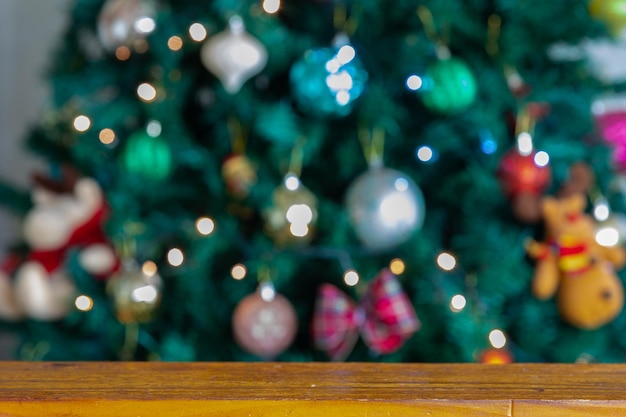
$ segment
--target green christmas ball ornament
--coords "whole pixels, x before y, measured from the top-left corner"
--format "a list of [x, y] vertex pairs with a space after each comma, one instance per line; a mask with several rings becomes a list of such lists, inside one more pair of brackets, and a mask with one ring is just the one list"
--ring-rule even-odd
[[453, 113], [465, 109], [475, 102], [478, 91], [477, 82], [471, 70], [466, 63], [459, 59], [455, 58], [438, 60], [435, 64], [428, 68], [423, 78], [423, 84], [419, 90], [423, 101], [426, 107], [433, 111], [440, 113]]
[[166, 179], [171, 173], [173, 169], [173, 160], [171, 150], [166, 140], [159, 134], [155, 134], [148, 128], [134, 133], [129, 137], [122, 152], [121, 161], [123, 168], [129, 173], [138, 175], [143, 178], [157, 181]]

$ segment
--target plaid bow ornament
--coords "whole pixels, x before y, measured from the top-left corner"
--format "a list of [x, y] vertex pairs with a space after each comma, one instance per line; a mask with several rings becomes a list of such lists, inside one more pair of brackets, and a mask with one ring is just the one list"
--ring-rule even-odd
[[387, 354], [398, 350], [409, 337], [419, 330], [421, 324], [408, 298], [395, 275], [384, 268], [370, 284], [360, 303], [355, 302], [334, 285], [326, 283], [319, 287], [312, 325], [312, 336], [316, 347], [326, 352], [333, 361], [342, 361], [349, 355], [361, 334], [365, 343], [371, 351], [377, 354]]

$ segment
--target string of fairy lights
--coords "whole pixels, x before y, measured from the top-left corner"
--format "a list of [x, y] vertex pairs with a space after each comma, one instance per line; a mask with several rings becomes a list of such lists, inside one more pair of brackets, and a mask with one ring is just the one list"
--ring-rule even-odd
[[[113, 52], [118, 61], [127, 61], [133, 53], [144, 53], [150, 48], [146, 37], [156, 29], [156, 21], [151, 17], [143, 16], [136, 20], [133, 28], [145, 38], [134, 43], [132, 49], [125, 45], [118, 46]], [[186, 35], [174, 34], [167, 39], [167, 46], [174, 54], [183, 51], [187, 42], [203, 43], [209, 35], [207, 28], [201, 22], [193, 22], [188, 27]], [[309, 207], [296, 207], [292, 213], [291, 230], [294, 236], [305, 235], [312, 215]], [[137, 98], [144, 103], [151, 103], [163, 98], [164, 91], [160, 90], [151, 83], [144, 81], [137, 85], [136, 92]], [[422, 144], [415, 149], [415, 158], [422, 163], [435, 163], [439, 158], [439, 153], [435, 147], [426, 144]], [[204, 215], [195, 221], [196, 232], [203, 237], [211, 237], [218, 227], [214, 219]], [[445, 273], [453, 272], [458, 266], [454, 254], [445, 251], [438, 254], [433, 261]], [[601, 244], [610, 245], [618, 244], [621, 238], [617, 228], [608, 226], [599, 228], [597, 238]], [[521, 155], [529, 155], [534, 152], [533, 140], [531, 132], [523, 131], [517, 135], [517, 148]], [[597, 198], [594, 203], [593, 215], [600, 222], [606, 222], [610, 216], [610, 208], [605, 198]], [[172, 247], [167, 250], [166, 259], [169, 265], [174, 268], [181, 267], [185, 262], [185, 254], [183, 248]], [[454, 293], [449, 298], [448, 308], [454, 313], [460, 313], [466, 310], [469, 301], [463, 293]], [[507, 338], [504, 332], [496, 327], [489, 331], [487, 338], [490, 345], [496, 349], [504, 349], [507, 344]], [[74, 118], [72, 124], [77, 133], [87, 133], [92, 127], [92, 116], [85, 114], [77, 114]], [[491, 155], [497, 151], [498, 145], [489, 132], [484, 132], [480, 146], [483, 153]], [[100, 130], [98, 134], [99, 141], [106, 146], [114, 146], [118, 137], [112, 128], [107, 127]], [[235, 280], [243, 280], [250, 274], [245, 263], [237, 262], [230, 268], [230, 277]], [[75, 298], [75, 307], [84, 313], [93, 309], [93, 299], [84, 293]], [[418, 74], [410, 74], [405, 81], [406, 88], [411, 91], [418, 91], [424, 87], [424, 80]], [[346, 286], [356, 286], [360, 281], [359, 273], [353, 268], [347, 268], [342, 278]], [[396, 275], [402, 275], [407, 267], [402, 259], [395, 258], [390, 261], [388, 268]], [[281, 4], [280, 0], [263, 0], [262, 9], [269, 14], [275, 14], [280, 10]], [[539, 151], [534, 154], [534, 161], [537, 166], [546, 167], [551, 159], [546, 151]], [[161, 134], [161, 124], [157, 121], [149, 121], [146, 130], [149, 135], [155, 137]], [[157, 274], [157, 265], [152, 261], [145, 261], [140, 268], [148, 276]], [[149, 299], [157, 296], [152, 288], [143, 288], [135, 295], [139, 299]], [[287, 176], [284, 181], [287, 188], [293, 189], [301, 185], [298, 176]], [[260, 288], [263, 298], [272, 298], [274, 289], [271, 285]], [[348, 61], [354, 52], [348, 44], [343, 53]]]
[[[141, 82], [136, 89], [137, 98], [146, 104], [163, 98], [158, 95], [163, 93], [149, 82]], [[133, 51], [126, 45], [118, 46], [113, 53], [119, 61], [127, 61], [133, 52], [144, 53], [150, 48], [147, 40], [143, 39], [133, 44]], [[192, 22], [188, 28], [188, 39], [197, 43], [204, 42], [209, 34], [206, 27], [201, 22]], [[195, 227], [198, 234], [205, 237], [211, 236], [218, 227], [212, 218], [204, 216], [196, 220]], [[435, 259], [435, 263], [442, 271], [451, 272], [457, 267], [456, 257], [448, 252], [440, 252]], [[420, 145], [415, 152], [416, 159], [424, 163], [434, 163], [439, 157], [436, 149], [428, 145]], [[166, 259], [171, 268], [181, 267], [185, 261], [184, 250], [175, 246], [167, 250]], [[87, 133], [92, 127], [91, 117], [86, 114], [77, 114], [73, 120], [73, 126], [77, 133]], [[135, 29], [145, 36], [156, 30], [155, 20], [149, 17], [141, 17], [135, 23]], [[464, 311], [468, 299], [462, 294], [453, 294], [449, 301], [449, 309], [456, 314]], [[113, 146], [118, 138], [113, 129], [107, 127], [100, 130], [97, 137], [104, 146]], [[494, 328], [488, 335], [489, 343], [495, 348], [503, 348], [506, 344], [506, 337], [500, 329]], [[75, 307], [82, 312], [89, 312], [94, 306], [93, 299], [84, 293], [75, 298]], [[361, 278], [357, 270], [348, 267], [343, 274], [344, 285], [353, 287], [359, 284]], [[298, 224], [292, 224], [292, 232], [295, 236], [306, 234], [307, 221], [310, 217], [310, 213], [298, 213], [295, 218], [305, 220]], [[167, 40], [167, 46], [173, 53], [183, 50], [186, 41], [181, 35], [172, 35]], [[249, 272], [245, 264], [238, 262], [230, 269], [231, 279], [242, 280], [248, 276]], [[406, 266], [402, 259], [393, 258], [388, 266], [392, 273], [399, 276], [405, 272]], [[417, 91], [424, 85], [419, 75], [413, 74], [406, 79], [406, 88], [412, 91]], [[280, 5], [280, 0], [264, 0], [262, 7], [265, 12], [271, 14], [278, 12]], [[148, 123], [146, 130], [149, 135], [155, 137], [161, 133], [161, 124], [153, 120]], [[147, 287], [132, 296], [148, 300], [157, 296], [154, 289]], [[142, 264], [141, 271], [147, 275], [157, 274], [157, 265], [152, 261], [147, 261]], [[487, 138], [482, 148], [486, 154], [493, 154], [498, 147], [492, 138]], [[300, 181], [298, 177], [288, 175], [285, 179], [285, 186], [290, 189], [297, 188]], [[265, 299], [273, 299], [274, 286], [266, 285], [261, 287], [261, 296]], [[341, 54], [349, 61], [355, 53], [351, 46], [346, 45]], [[547, 165], [548, 155], [544, 152], [545, 163]]]

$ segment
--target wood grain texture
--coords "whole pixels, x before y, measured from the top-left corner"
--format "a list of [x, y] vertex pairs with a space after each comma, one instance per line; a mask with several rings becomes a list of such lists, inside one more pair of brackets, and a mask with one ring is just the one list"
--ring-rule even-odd
[[472, 416], [546, 417], [588, 415], [593, 416], [626, 415], [626, 365], [595, 365], [523, 364], [501, 365], [460, 364], [270, 363], [64, 363], [0, 362], [0, 417], [85, 416], [146, 416], [321, 417], [339, 416], [343, 417]]

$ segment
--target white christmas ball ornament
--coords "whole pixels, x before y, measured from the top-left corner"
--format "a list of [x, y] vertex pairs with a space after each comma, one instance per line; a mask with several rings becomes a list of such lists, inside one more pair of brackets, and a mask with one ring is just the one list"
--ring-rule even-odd
[[138, 41], [142, 40], [150, 33], [154, 30], [156, 25], [154, 19], [156, 12], [153, 0], [108, 0], [104, 5], [98, 17], [97, 26], [98, 36], [104, 48], [110, 51], [115, 51], [120, 45], [131, 47]]
[[421, 191], [411, 178], [401, 172], [383, 167], [372, 167], [356, 179], [349, 188], [346, 199], [346, 204], [351, 224], [362, 243], [367, 247], [373, 250], [385, 250], [390, 249], [408, 240], [416, 230], [420, 229], [424, 220], [425, 210], [423, 196]]
[[264, 68], [267, 61], [267, 51], [263, 44], [246, 32], [242, 19], [237, 15], [230, 19], [228, 29], [213, 36], [204, 44], [201, 50], [201, 61], [206, 68], [220, 79], [226, 91], [231, 94], [237, 93], [245, 82]]

